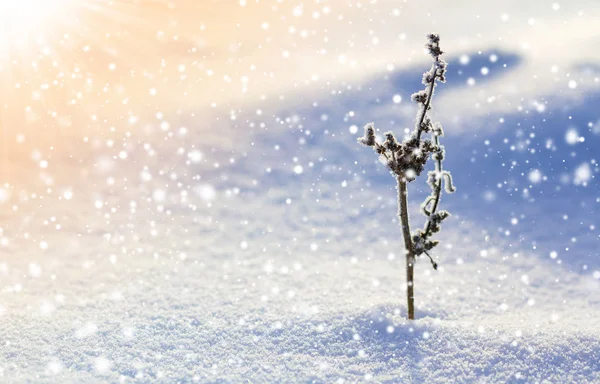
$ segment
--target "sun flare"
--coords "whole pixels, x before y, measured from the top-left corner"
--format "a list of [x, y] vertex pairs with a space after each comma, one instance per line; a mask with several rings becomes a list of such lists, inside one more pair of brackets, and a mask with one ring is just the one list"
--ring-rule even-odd
[[40, 31], [49, 26], [49, 23], [58, 19], [64, 11], [67, 3], [66, 0], [0, 0], [0, 35], [2, 41], [21, 38], [25, 35], [29, 35]]
[[[193, 68], [194, 60], [183, 58], [182, 53], [195, 55], [198, 43], [197, 33], [203, 33], [195, 20], [182, 18], [203, 5], [192, 0], [183, 0], [176, 8], [171, 0], [0, 0], [0, 107], [0, 140], [12, 140], [16, 137], [36, 136], [36, 146], [45, 140], [54, 143], [53, 148], [70, 141], [56, 138], [77, 135], [86, 132], [106, 130], [125, 117], [138, 115], [137, 108], [146, 108], [149, 99], [167, 105], [169, 94], [149, 91], [157, 88], [156, 78], [170, 72], [183, 93], [188, 91], [181, 68]], [[23, 141], [13, 151], [15, 156], [25, 156], [29, 141]], [[178, 63], [167, 67], [165, 59], [171, 57]], [[178, 23], [171, 22], [177, 17]]]

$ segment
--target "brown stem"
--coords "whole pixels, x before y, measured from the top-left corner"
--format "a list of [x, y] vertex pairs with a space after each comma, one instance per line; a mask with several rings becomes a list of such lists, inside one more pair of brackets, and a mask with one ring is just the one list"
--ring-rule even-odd
[[[430, 212], [430, 216], [436, 213], [440, 200], [441, 196], [442, 184], [442, 162], [438, 155], [435, 165], [435, 170], [439, 179], [437, 184], [434, 189], [434, 197], [435, 195], [433, 206]], [[425, 229], [424, 233], [424, 237], [430, 236], [431, 225], [431, 221], [428, 220]], [[436, 135], [434, 135], [435, 145], [439, 147], [439, 137]]]
[[428, 90], [426, 102], [421, 113], [417, 127], [417, 140], [420, 141], [422, 131], [421, 127], [430, 105], [433, 95], [434, 89], [436, 84], [437, 72], [437, 68], [436, 66], [439, 59], [437, 56], [433, 65], [430, 71], [433, 75], [433, 79], [429, 85], [429, 90]]
[[408, 319], [410, 320], [414, 320], [414, 266], [415, 259], [409, 224], [409, 218], [407, 205], [407, 185], [406, 181], [403, 177], [399, 176], [397, 177], [398, 189], [398, 206], [399, 210], [398, 215], [401, 221], [401, 226], [403, 234], [406, 254], [407, 289]]

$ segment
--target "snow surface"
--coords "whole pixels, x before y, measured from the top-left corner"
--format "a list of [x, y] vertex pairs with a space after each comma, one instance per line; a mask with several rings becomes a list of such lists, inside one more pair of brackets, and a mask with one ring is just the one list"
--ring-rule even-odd
[[[109, 171], [94, 166], [105, 149], [82, 149], [78, 156], [84, 164], [59, 163], [71, 187], [68, 194], [21, 201], [18, 211], [3, 211], [3, 235], [11, 237], [1, 262], [2, 292], [0, 373], [6, 382], [198, 381], [203, 382], [341, 381], [412, 382], [592, 382], [600, 380], [599, 280], [589, 273], [577, 273], [496, 233], [493, 226], [454, 215], [439, 238], [444, 242], [434, 255], [440, 262], [440, 271], [432, 271], [427, 261], [416, 266], [417, 322], [404, 321], [404, 271], [392, 178], [372, 162], [364, 167], [382, 175], [366, 184], [365, 176], [318, 161], [332, 147], [308, 144], [298, 151], [306, 165], [302, 174], [296, 173], [287, 148], [298, 147], [297, 137], [280, 127], [280, 151], [263, 142], [251, 147], [252, 134], [239, 135], [237, 145], [243, 145], [249, 152], [232, 154], [201, 147], [203, 162], [192, 162], [174, 149], [188, 142], [214, 142], [208, 133], [191, 132], [166, 143], [153, 142], [156, 154], [150, 158], [141, 144], [129, 153], [139, 164], [120, 162]], [[453, 212], [469, 212], [459, 196], [444, 199]], [[339, 141], [357, 158], [363, 156], [349, 135]], [[148, 182], [139, 181], [144, 165], [154, 174]], [[458, 152], [448, 167], [461, 162]], [[169, 179], [170, 171], [179, 175], [175, 183]], [[416, 219], [419, 200], [414, 200], [414, 215]], [[117, 181], [107, 186], [108, 174]], [[588, 260], [597, 269], [598, 259]], [[23, 234], [36, 234], [35, 241]]]
[[[600, 380], [600, 342], [598, 281], [563, 270], [526, 252], [514, 256], [495, 241], [484, 242], [482, 230], [456, 220], [457, 229], [444, 233], [444, 244], [453, 246], [438, 253], [442, 267], [435, 273], [424, 262], [417, 270], [417, 321], [409, 324], [403, 317], [403, 259], [396, 257], [389, 261], [387, 255], [400, 247], [392, 229], [379, 228], [379, 218], [354, 216], [353, 208], [336, 199], [324, 199], [318, 204], [291, 192], [288, 184], [283, 188], [272, 187], [267, 196], [230, 197], [220, 208], [201, 206], [194, 213], [174, 214], [173, 218], [148, 212], [157, 221], [155, 227], [129, 214], [115, 215], [110, 221], [119, 225], [102, 225], [80, 234], [66, 230], [50, 240], [48, 254], [38, 259], [43, 273], [32, 278], [27, 256], [40, 252], [15, 245], [8, 271], [3, 273], [3, 314], [0, 318], [2, 346], [2, 376], [9, 381], [118, 381], [143, 382], [159, 379], [163, 381], [352, 381], [405, 382], [508, 381], [594, 382]], [[296, 201], [285, 206], [274, 203], [283, 195]], [[98, 358], [109, 361], [108, 370], [99, 370]], [[90, 209], [81, 213], [88, 220], [98, 214]], [[341, 226], [347, 216], [357, 220], [351, 225]], [[7, 291], [16, 284], [22, 284], [21, 292]], [[114, 265], [109, 259], [112, 253], [119, 255]], [[247, 249], [240, 249], [241, 241], [248, 241]], [[52, 213], [37, 211], [42, 218]], [[319, 244], [313, 252], [308, 244]], [[130, 223], [135, 230], [125, 230]]]
[[[399, 68], [359, 75], [339, 74], [353, 81], [285, 91], [285, 95], [210, 108], [185, 105], [173, 113], [151, 111], [116, 123], [116, 130], [95, 127], [55, 137], [46, 132], [27, 132], [27, 140], [19, 140], [20, 127], [3, 126], [0, 189], [0, 381], [9, 383], [118, 382], [437, 382], [600, 383], [600, 255], [598, 249], [598, 175], [597, 149], [600, 144], [598, 111], [597, 58], [584, 55], [579, 60], [540, 50], [518, 49], [521, 34], [511, 32], [495, 46], [495, 32], [507, 30], [503, 10], [493, 9], [494, 27], [480, 42], [460, 44], [460, 33], [477, 34], [469, 29], [446, 33], [429, 20], [450, 43], [448, 83], [438, 88], [440, 110], [432, 115], [445, 125], [446, 166], [453, 174], [458, 193], [442, 198], [442, 207], [453, 213], [437, 238], [442, 242], [433, 255], [441, 266], [434, 272], [426, 259], [420, 259], [415, 274], [417, 321], [405, 321], [404, 264], [393, 177], [355, 139], [366, 121], [397, 132], [413, 123], [416, 107], [408, 102], [411, 93], [421, 88], [421, 56]], [[550, 17], [554, 5], [545, 3], [536, 25], [546, 17], [567, 31], [576, 19], [595, 20], [598, 12], [577, 16], [578, 8], [560, 4], [562, 15]], [[428, 190], [424, 180], [409, 184], [412, 217], [420, 224], [419, 205]], [[541, 85], [523, 85], [523, 94], [505, 90], [536, 75], [552, 77]], [[560, 48], [579, 38], [574, 32], [555, 41]], [[397, 51], [381, 49], [372, 59], [380, 63]], [[422, 47], [422, 36], [410, 36], [409, 47]], [[522, 2], [509, 2], [513, 22]], [[561, 79], [554, 81], [551, 66], [559, 62]], [[471, 13], [456, 7], [451, 10], [460, 19]], [[577, 88], [572, 88], [565, 72], [577, 77]], [[544, 30], [528, 36], [538, 44]], [[366, 28], [356, 15], [354, 28]], [[319, 66], [308, 56], [310, 71]], [[546, 64], [545, 75], [539, 73], [539, 62]], [[377, 6], [367, 8], [379, 17]]]

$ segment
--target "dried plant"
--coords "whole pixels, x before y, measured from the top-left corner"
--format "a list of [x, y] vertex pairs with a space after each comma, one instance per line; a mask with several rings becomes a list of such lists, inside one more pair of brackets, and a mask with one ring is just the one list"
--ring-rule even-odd
[[[385, 141], [379, 141], [376, 136], [374, 123], [365, 125], [365, 135], [357, 140], [362, 145], [372, 147], [379, 156], [380, 161], [385, 164], [397, 181], [398, 199], [398, 214], [401, 223], [405, 246], [407, 278], [408, 318], [414, 320], [414, 273], [415, 257], [424, 254], [429, 258], [434, 269], [438, 266], [429, 253], [440, 242], [431, 239], [432, 235], [440, 231], [441, 223], [450, 215], [446, 210], [438, 210], [442, 192], [442, 183], [449, 194], [455, 191], [450, 173], [441, 167], [445, 156], [445, 149], [439, 142], [444, 133], [441, 124], [432, 122], [428, 114], [432, 107], [431, 101], [438, 81], [444, 83], [448, 63], [440, 58], [442, 54], [439, 44], [440, 39], [438, 34], [428, 34], [426, 47], [433, 59], [432, 68], [423, 74], [424, 89], [412, 95], [411, 99], [419, 105], [415, 127], [412, 133], [402, 143], [398, 142], [392, 132], [385, 132]], [[430, 157], [435, 161], [435, 169], [429, 172], [427, 181], [432, 191], [420, 207], [427, 220], [425, 226], [411, 234], [407, 206], [407, 184], [417, 178], [423, 171], [427, 162]], [[430, 134], [431, 139], [422, 138], [423, 134]]]

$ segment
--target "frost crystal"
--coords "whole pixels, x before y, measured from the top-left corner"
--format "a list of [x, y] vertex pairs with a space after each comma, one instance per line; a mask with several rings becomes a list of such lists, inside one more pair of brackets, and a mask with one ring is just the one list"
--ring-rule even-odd
[[361, 144], [365, 146], [374, 146], [376, 143], [375, 131], [373, 123], [368, 123], [364, 128], [365, 132], [363, 137], [359, 138], [357, 141]]

